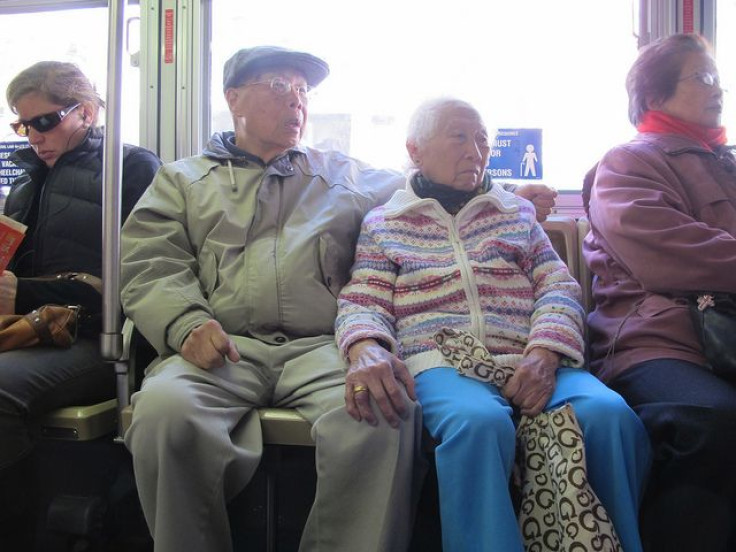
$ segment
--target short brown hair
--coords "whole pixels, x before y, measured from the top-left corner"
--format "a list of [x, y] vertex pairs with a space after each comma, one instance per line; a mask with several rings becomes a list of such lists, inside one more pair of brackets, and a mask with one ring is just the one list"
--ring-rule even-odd
[[51, 61], [41, 61], [21, 71], [9, 84], [6, 91], [7, 102], [13, 112], [17, 113], [15, 106], [20, 99], [27, 94], [35, 92], [41, 94], [51, 102], [66, 106], [81, 102], [90, 102], [99, 107], [104, 107], [104, 103], [91, 82], [75, 64], [67, 62]]
[[643, 115], [649, 108], [647, 103], [665, 101], [674, 95], [684, 62], [686, 54], [693, 53], [703, 53], [711, 55], [712, 50], [707, 40], [700, 35], [683, 33], [668, 36], [658, 40], [642, 48], [636, 60], [627, 75], [626, 86], [629, 98], [629, 119], [635, 126], [640, 122]]

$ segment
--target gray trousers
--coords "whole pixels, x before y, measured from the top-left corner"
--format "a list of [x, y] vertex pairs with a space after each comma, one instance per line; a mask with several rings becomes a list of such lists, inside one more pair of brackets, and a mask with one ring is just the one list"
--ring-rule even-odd
[[232, 545], [226, 505], [251, 479], [260, 461], [263, 446], [259, 418], [253, 408], [265, 405], [294, 408], [313, 424], [312, 435], [316, 443], [317, 490], [302, 538], [301, 551], [370, 552], [405, 551], [410, 541], [417, 484], [412, 470], [421, 436], [421, 416], [417, 405], [398, 429], [393, 429], [382, 419], [377, 427], [353, 420], [344, 409], [344, 368], [331, 335], [295, 340], [285, 345], [273, 346], [254, 339], [234, 337], [242, 361], [207, 372], [175, 355], [154, 366], [143, 381], [142, 389], [133, 395], [133, 422], [124, 439], [132, 453], [137, 484], [144, 513], [154, 539], [156, 552], [230, 552]]

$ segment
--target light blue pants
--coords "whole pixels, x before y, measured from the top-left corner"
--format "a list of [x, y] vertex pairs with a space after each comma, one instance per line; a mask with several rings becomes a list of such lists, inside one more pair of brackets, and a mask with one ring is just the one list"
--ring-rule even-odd
[[[524, 551], [509, 491], [509, 484], [515, 453], [515, 429], [511, 408], [495, 386], [460, 375], [452, 368], [439, 367], [423, 372], [416, 377], [416, 392], [423, 411], [424, 426], [439, 443], [435, 451], [444, 552], [504, 551]], [[589, 481], [613, 521], [625, 552], [638, 552], [642, 550], [638, 530], [638, 505], [650, 461], [649, 439], [643, 424], [622, 398], [589, 373], [579, 369], [559, 368], [556, 388], [545, 410], [554, 409], [568, 402], [572, 404], [584, 435]]]

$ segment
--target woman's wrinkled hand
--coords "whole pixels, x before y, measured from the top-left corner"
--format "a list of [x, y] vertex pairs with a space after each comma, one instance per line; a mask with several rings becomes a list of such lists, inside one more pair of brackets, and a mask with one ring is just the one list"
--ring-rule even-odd
[[415, 401], [414, 380], [403, 361], [372, 339], [367, 339], [356, 343], [350, 347], [349, 354], [350, 364], [346, 375], [345, 388], [346, 409], [350, 416], [359, 421], [364, 420], [371, 425], [376, 426], [378, 421], [372, 407], [372, 402], [376, 403], [387, 422], [393, 427], [398, 427], [400, 420], [408, 415], [408, 406], [405, 399], [405, 394]]
[[560, 354], [540, 347], [536, 347], [527, 352], [513, 374], [504, 387], [503, 394], [509, 402], [518, 407], [522, 415], [535, 416], [541, 412], [548, 402], [555, 388], [556, 382], [556, 372], [560, 362]]
[[15, 306], [17, 290], [17, 277], [10, 271], [4, 270], [0, 276], [0, 314], [15, 314]]
[[232, 362], [240, 361], [240, 356], [232, 340], [216, 320], [209, 320], [189, 333], [182, 346], [181, 355], [184, 359], [203, 369], [208, 370], [223, 366], [228, 359]]

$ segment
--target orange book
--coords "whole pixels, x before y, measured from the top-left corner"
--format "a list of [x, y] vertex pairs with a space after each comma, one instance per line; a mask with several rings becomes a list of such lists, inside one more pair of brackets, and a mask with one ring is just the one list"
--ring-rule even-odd
[[0, 273], [5, 270], [18, 247], [24, 237], [27, 226], [5, 215], [0, 214]]

